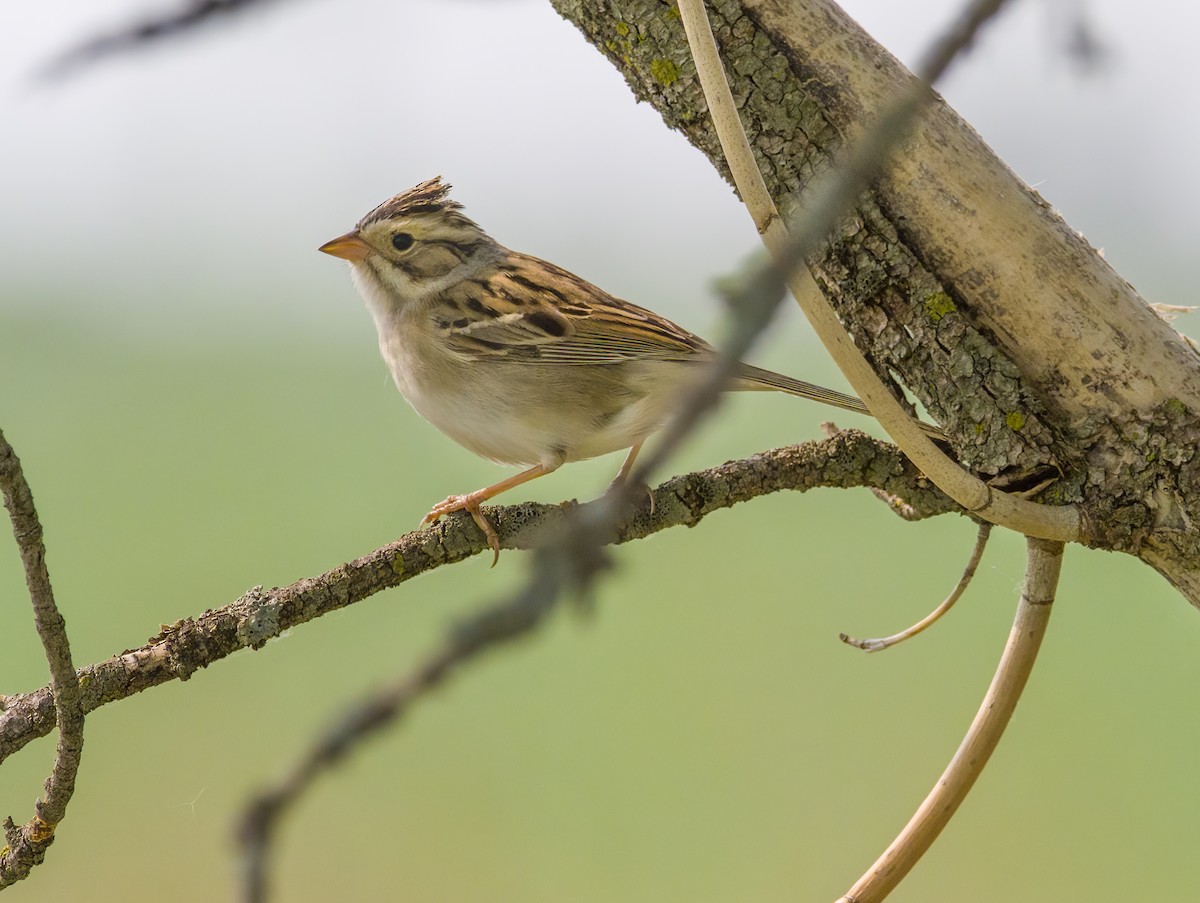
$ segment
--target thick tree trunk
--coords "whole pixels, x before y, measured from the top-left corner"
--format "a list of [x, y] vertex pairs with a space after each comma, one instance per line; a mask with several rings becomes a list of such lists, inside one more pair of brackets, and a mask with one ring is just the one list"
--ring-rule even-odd
[[[1200, 358], [1075, 231], [998, 159], [973, 130], [939, 99], [928, 108], [887, 171], [830, 238], [824, 254], [810, 264], [850, 333], [881, 374], [896, 373], [946, 429], [960, 460], [975, 471], [1012, 483], [1052, 467], [1062, 475], [1039, 499], [1080, 505], [1088, 545], [1135, 554], [1160, 571], [1194, 604], [1200, 605], [1200, 542], [1190, 525], [1200, 502], [1194, 451], [1200, 431]], [[716, 0], [708, 9], [734, 94], [769, 187], [780, 209], [888, 104], [910, 74], [829, 0]], [[661, 0], [551, 0], [623, 72], [636, 95], [651, 104], [726, 173], [675, 6]]]

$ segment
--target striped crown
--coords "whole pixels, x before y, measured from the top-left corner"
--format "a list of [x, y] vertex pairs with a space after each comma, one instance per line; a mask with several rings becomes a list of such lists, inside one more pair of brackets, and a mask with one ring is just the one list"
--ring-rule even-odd
[[442, 182], [441, 176], [436, 176], [407, 190], [384, 202], [365, 215], [356, 226], [360, 229], [374, 222], [420, 214], [432, 214], [449, 212], [463, 209], [461, 204], [449, 198], [452, 185]]

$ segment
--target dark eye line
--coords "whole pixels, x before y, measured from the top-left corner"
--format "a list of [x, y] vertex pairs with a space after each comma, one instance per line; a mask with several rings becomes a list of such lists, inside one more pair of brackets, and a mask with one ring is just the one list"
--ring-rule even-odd
[[399, 251], [405, 251], [413, 246], [415, 239], [410, 233], [404, 232], [398, 232], [393, 235], [391, 239], [391, 243], [394, 248]]

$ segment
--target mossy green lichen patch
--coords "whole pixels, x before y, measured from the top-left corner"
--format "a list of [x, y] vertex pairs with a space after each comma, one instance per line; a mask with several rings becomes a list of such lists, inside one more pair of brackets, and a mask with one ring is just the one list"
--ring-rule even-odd
[[668, 87], [675, 83], [679, 78], [680, 71], [677, 65], [669, 59], [659, 58], [651, 61], [650, 68], [651, 75], [658, 83], [664, 87]]
[[1009, 428], [1015, 431], [1019, 431], [1025, 424], [1025, 418], [1023, 414], [1014, 411], [1006, 414], [1005, 421]]
[[946, 292], [935, 292], [926, 298], [925, 303], [926, 313], [935, 324], [948, 314], [958, 310], [951, 297]]

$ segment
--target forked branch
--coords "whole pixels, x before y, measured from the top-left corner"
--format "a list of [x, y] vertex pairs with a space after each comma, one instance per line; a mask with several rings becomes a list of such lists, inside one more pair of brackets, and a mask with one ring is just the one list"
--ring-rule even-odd
[[65, 623], [56, 605], [46, 563], [42, 529], [29, 487], [15, 452], [0, 431], [0, 490], [9, 513], [23, 566], [34, 614], [35, 626], [46, 656], [50, 673], [49, 690], [55, 705], [58, 738], [52, 770], [44, 784], [44, 796], [35, 802], [35, 813], [28, 822], [18, 828], [10, 818], [4, 819], [6, 845], [0, 853], [0, 890], [26, 877], [32, 868], [41, 863], [58, 824], [63, 818], [73, 793], [82, 750], [84, 716], [78, 679], [72, 661]]

